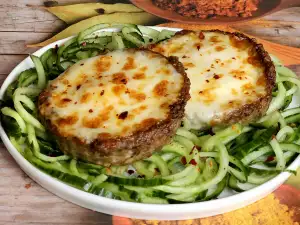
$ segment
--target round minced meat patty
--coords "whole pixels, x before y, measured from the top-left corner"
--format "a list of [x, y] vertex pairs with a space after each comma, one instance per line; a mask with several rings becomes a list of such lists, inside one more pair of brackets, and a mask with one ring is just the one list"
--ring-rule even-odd
[[272, 98], [272, 90], [275, 84], [276, 73], [272, 60], [261, 44], [259, 44], [254, 40], [238, 32], [233, 33], [216, 30], [204, 31], [188, 31], [184, 30], [175, 34], [175, 36], [169, 39], [156, 44], [150, 45], [149, 49], [161, 53], [167, 57], [171, 56], [176, 56], [183, 65], [190, 80], [191, 84], [190, 92], [191, 98], [188, 102], [185, 109], [185, 124], [192, 129], [204, 129], [213, 126], [224, 126], [236, 123], [242, 123], [246, 124], [256, 120], [265, 114]]
[[130, 50], [119, 50], [77, 62], [49, 84], [47, 88], [40, 94], [38, 103], [39, 115], [44, 124], [55, 136], [62, 151], [67, 154], [79, 159], [104, 166], [129, 164], [135, 161], [146, 158], [169, 142], [179, 126], [184, 116], [184, 110], [186, 103], [190, 97], [189, 92], [190, 83], [182, 65], [175, 57], [165, 57], [158, 53], [147, 50], [128, 49]]

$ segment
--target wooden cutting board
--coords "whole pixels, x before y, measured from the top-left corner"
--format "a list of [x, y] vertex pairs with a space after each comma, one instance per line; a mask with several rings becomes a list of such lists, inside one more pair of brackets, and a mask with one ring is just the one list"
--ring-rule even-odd
[[[247, 34], [245, 34], [254, 38], [260, 43], [262, 43], [267, 51], [272, 54], [278, 57], [284, 64], [285, 65], [299, 65], [300, 63], [300, 48], [296, 48], [273, 43]], [[166, 24], [161, 24], [157, 26], [178, 28], [192, 30], [207, 30], [218, 29], [226, 31], [235, 32], [241, 32], [228, 26], [222, 25], [194, 25], [190, 24], [172, 23], [164, 23]]]

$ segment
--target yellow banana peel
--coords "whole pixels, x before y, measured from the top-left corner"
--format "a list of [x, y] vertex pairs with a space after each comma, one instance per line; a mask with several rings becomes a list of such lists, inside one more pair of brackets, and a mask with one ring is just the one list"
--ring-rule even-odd
[[118, 3], [114, 4], [92, 3], [85, 3], [83, 4], [78, 4], [59, 6], [48, 7], [44, 7], [44, 10], [45, 9], [67, 23], [67, 24], [71, 24], [91, 17], [103, 14], [109, 14], [117, 12], [125, 12], [129, 13], [140, 12], [144, 11], [131, 4], [126, 4]]
[[143, 25], [147, 25], [154, 24], [160, 19], [148, 13], [144, 12], [138, 12], [136, 13], [119, 13], [105, 14], [97, 16], [92, 17], [88, 19], [83, 20], [68, 27], [59, 33], [55, 35], [49, 39], [40, 43], [32, 44], [27, 45], [27, 47], [38, 47], [45, 46], [58, 40], [66, 38], [76, 34], [83, 30], [100, 23], [125, 23]]

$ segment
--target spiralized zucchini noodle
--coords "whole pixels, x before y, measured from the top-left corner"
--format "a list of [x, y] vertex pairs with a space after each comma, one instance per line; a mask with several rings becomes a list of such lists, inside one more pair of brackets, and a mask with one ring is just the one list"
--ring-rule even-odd
[[[300, 85], [295, 73], [284, 66], [276, 57], [272, 56], [277, 72], [276, 86], [273, 91], [273, 98], [265, 116], [254, 123], [247, 125], [235, 124], [224, 129], [215, 129], [207, 131], [189, 130], [183, 126], [179, 128], [171, 143], [164, 146], [161, 151], [153, 154], [150, 158], [136, 162], [129, 166], [112, 166], [108, 168], [73, 159], [61, 152], [54, 139], [37, 118], [37, 98], [42, 89], [46, 87], [48, 81], [53, 79], [79, 60], [95, 56], [110, 50], [146, 46], [172, 37], [175, 32], [167, 30], [158, 31], [147, 27], [128, 24], [99, 24], [81, 32], [75, 37], [68, 40], [61, 46], [47, 50], [41, 57], [31, 55], [34, 67], [23, 71], [7, 89], [1, 107], [1, 118], [2, 124], [12, 143], [19, 152], [33, 165], [55, 178], [79, 189], [93, 194], [121, 200], [148, 203], [161, 204], [205, 201], [216, 198], [225, 190], [230, 189], [236, 192], [246, 191], [271, 179], [281, 172], [286, 171], [288, 166], [300, 152], [300, 107], [294, 108], [288, 108], [294, 95], [298, 92]], [[104, 29], [113, 27], [119, 30], [112, 32]]]

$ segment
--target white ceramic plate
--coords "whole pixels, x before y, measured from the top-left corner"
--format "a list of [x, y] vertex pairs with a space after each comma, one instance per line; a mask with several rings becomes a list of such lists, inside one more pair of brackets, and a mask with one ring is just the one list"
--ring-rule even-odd
[[[142, 219], [177, 220], [189, 219], [206, 217], [224, 213], [246, 206], [264, 197], [273, 191], [286, 181], [291, 174], [287, 172], [283, 172], [271, 180], [257, 187], [239, 194], [227, 193], [219, 199], [205, 202], [167, 205], [159, 205], [136, 203], [110, 199], [90, 194], [72, 187], [63, 183], [39, 170], [27, 161], [15, 148], [10, 141], [2, 126], [0, 124], [0, 135], [7, 149], [25, 173], [29, 175], [36, 182], [46, 189], [60, 197], [83, 207], [104, 213], [114, 215]], [[1, 87], [0, 94], [1, 100], [6, 89], [10, 83], [14, 81], [19, 74], [26, 69], [34, 66], [29, 57], [26, 57], [8, 76]], [[54, 47], [56, 44], [60, 45], [68, 39], [64, 39], [49, 45], [35, 52], [34, 55], [41, 56], [47, 50]], [[300, 157], [299, 155], [287, 169], [294, 170], [300, 165]], [[300, 105], [300, 93], [297, 97], [293, 99], [292, 105]], [[180, 29], [162, 28], [152, 27], [158, 30], [167, 29], [178, 31]], [[111, 32], [112, 29], [105, 29]]]

